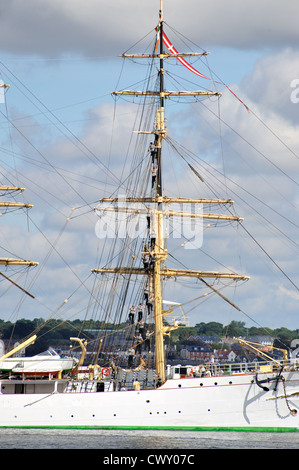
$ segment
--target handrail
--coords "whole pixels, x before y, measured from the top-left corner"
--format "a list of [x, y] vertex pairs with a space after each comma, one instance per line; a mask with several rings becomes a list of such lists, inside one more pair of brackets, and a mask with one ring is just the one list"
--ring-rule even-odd
[[[214, 376], [233, 375], [263, 373], [269, 372], [268, 373], [275, 372], [282, 368], [286, 371], [299, 369], [299, 359], [294, 358], [287, 361], [283, 360], [274, 362], [270, 361], [237, 362], [229, 362], [223, 363], [219, 362], [209, 363], [203, 363], [197, 366], [191, 365], [183, 365], [179, 364], [170, 366], [170, 370], [167, 377], [170, 378], [174, 375], [174, 369], [177, 368], [187, 369], [187, 373], [186, 377], [205, 376], [209, 375]], [[192, 373], [188, 373], [192, 370]]]

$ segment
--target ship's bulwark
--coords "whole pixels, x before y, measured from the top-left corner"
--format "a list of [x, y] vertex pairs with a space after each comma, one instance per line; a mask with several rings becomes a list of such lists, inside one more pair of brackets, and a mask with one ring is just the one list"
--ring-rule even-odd
[[[48, 381], [49, 386], [48, 393], [39, 393], [38, 381], [24, 383], [23, 393], [13, 393], [8, 384], [2, 385], [2, 393], [0, 399], [0, 427], [47, 428], [91, 428], [114, 429], [157, 429], [257, 431], [268, 431], [276, 432], [297, 431], [299, 427], [299, 371], [283, 373], [277, 384], [274, 379], [279, 375], [260, 373], [258, 381], [267, 384], [268, 392], [256, 383], [256, 376], [252, 374], [178, 379], [167, 380], [160, 388], [149, 390], [111, 391], [96, 391], [82, 392], [83, 382], [68, 382], [68, 388], [65, 388], [66, 382], [57, 380]], [[22, 384], [20, 380], [18, 385], [20, 390]]]

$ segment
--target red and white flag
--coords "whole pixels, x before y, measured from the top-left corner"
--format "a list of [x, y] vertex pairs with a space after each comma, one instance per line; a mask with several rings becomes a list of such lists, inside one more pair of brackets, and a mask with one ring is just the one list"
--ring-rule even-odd
[[[203, 78], [208, 80], [212, 80], [212, 79], [204, 75], [197, 70], [193, 67], [182, 57], [178, 56], [177, 60], [189, 70], [195, 74]], [[171, 53], [172, 54], [179, 54], [179, 53], [170, 41], [167, 36], [163, 30], [163, 41], [167, 48]], [[220, 82], [215, 81], [215, 83], [223, 85], [232, 93], [234, 97], [238, 99], [239, 101], [246, 109], [249, 113], [249, 109], [245, 103], [226, 85]], [[157, 37], [156, 50], [158, 49], [158, 45], [160, 37], [160, 33], [159, 28], [156, 28], [157, 33]]]

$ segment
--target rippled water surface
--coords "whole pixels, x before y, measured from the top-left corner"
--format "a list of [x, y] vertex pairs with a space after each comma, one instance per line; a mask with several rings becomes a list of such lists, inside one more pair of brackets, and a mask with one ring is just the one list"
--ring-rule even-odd
[[162, 449], [166, 450], [173, 449], [299, 449], [299, 432], [289, 433], [231, 432], [161, 431], [138, 431], [108, 430], [66, 430], [0, 429], [0, 449], [118, 449], [134, 450], [141, 449]]

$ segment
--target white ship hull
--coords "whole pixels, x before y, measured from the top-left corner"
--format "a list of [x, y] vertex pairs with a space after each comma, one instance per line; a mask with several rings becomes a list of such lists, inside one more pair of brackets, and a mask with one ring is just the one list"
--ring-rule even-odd
[[[288, 431], [297, 431], [299, 427], [299, 371], [283, 373], [285, 381], [279, 380], [275, 391], [275, 374], [259, 374], [259, 380], [273, 379], [268, 386], [270, 391], [265, 391], [256, 383], [255, 374], [228, 376], [175, 379], [167, 380], [159, 389], [134, 391], [107, 391], [97, 392], [95, 388], [83, 393], [84, 386], [96, 386], [96, 382], [81, 381], [69, 382], [67, 388], [64, 380], [17, 382], [2, 381], [2, 392], [0, 396], [0, 427], [104, 428], [154, 429], [217, 430]], [[23, 388], [22, 393], [16, 393], [14, 388], [16, 385]]]

